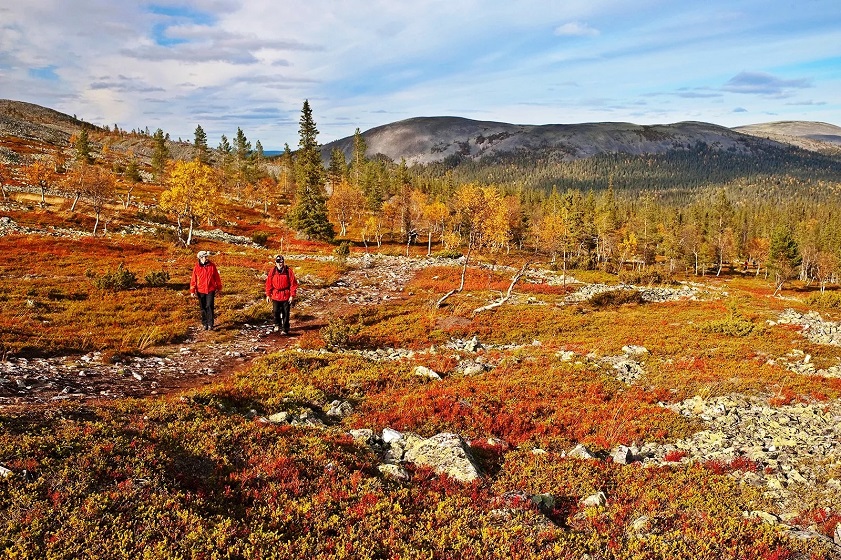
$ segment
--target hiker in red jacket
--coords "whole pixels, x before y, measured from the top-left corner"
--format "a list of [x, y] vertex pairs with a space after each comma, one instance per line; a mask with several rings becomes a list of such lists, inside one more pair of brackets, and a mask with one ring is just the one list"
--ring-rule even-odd
[[290, 309], [297, 290], [298, 283], [293, 272], [285, 263], [283, 255], [275, 255], [275, 266], [269, 271], [265, 285], [266, 301], [271, 301], [273, 305], [274, 331], [282, 330], [284, 334], [289, 334]]
[[198, 298], [200, 304], [202, 320], [204, 330], [213, 330], [215, 317], [214, 313], [215, 297], [216, 293], [220, 291], [222, 287], [221, 279], [216, 266], [209, 259], [210, 251], [199, 251], [197, 255], [198, 261], [195, 265], [192, 274], [190, 284], [190, 293]]

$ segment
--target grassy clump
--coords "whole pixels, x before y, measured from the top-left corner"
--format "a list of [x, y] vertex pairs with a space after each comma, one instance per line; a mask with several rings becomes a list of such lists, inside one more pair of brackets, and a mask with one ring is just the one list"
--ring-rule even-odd
[[592, 295], [587, 301], [592, 305], [600, 308], [618, 306], [628, 304], [640, 304], [644, 303], [641, 292], [637, 290], [623, 289], [610, 290]]
[[137, 286], [137, 275], [124, 267], [124, 263], [120, 263], [117, 269], [107, 271], [99, 277], [93, 277], [94, 284], [98, 289], [106, 291], [122, 291], [131, 289]]
[[146, 274], [145, 278], [145, 282], [148, 286], [153, 287], [162, 287], [166, 285], [170, 280], [170, 274], [166, 271], [160, 270], [162, 271], [152, 271]]
[[332, 320], [324, 327], [320, 331], [321, 336], [325, 343], [330, 348], [340, 348], [347, 347], [353, 337], [360, 333], [361, 327], [358, 323], [351, 323], [342, 318]]
[[841, 308], [841, 292], [837, 291], [825, 291], [819, 293], [811, 294], [804, 299], [804, 302], [811, 307], [814, 307], [828, 309], [837, 309]]

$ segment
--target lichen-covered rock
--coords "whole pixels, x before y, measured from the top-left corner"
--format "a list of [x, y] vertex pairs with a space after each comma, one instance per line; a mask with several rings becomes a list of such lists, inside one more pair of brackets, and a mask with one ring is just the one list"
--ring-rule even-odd
[[404, 452], [403, 460], [415, 464], [429, 466], [438, 474], [446, 474], [452, 478], [464, 482], [471, 482], [481, 477], [479, 469], [467, 443], [457, 434], [449, 433], [441, 433], [426, 439], [407, 440]]

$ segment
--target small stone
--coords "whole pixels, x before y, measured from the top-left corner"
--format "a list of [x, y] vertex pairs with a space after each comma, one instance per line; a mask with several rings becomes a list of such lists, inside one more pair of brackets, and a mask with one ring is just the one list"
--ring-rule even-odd
[[424, 366], [416, 366], [413, 371], [413, 375], [417, 376], [424, 377], [435, 380], [441, 380], [441, 376], [436, 372], [429, 368]]
[[271, 415], [268, 418], [269, 422], [274, 423], [288, 423], [290, 414], [286, 411], [282, 411]]
[[618, 464], [626, 465], [632, 463], [635, 459], [631, 449], [624, 445], [620, 445], [612, 452], [611, 456], [614, 462]]
[[386, 477], [403, 482], [409, 482], [411, 479], [410, 473], [403, 466], [392, 464], [385, 463], [387, 464], [380, 464], [377, 468]]
[[394, 430], [390, 428], [384, 428], [382, 434], [382, 439], [384, 443], [389, 444], [400, 440], [404, 437], [402, 433], [398, 431]]
[[586, 507], [603, 507], [606, 503], [606, 497], [604, 493], [600, 491], [587, 497], [582, 500], [581, 504]]
[[594, 459], [595, 455], [590, 452], [583, 444], [579, 444], [567, 454], [567, 457], [581, 459]]

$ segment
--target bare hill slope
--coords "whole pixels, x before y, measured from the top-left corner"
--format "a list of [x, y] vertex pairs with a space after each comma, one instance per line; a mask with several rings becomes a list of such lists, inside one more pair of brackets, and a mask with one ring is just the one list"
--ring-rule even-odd
[[[455, 156], [477, 160], [487, 156], [515, 153], [524, 150], [553, 150], [559, 159], [570, 160], [590, 157], [602, 153], [658, 154], [703, 143], [718, 149], [739, 152], [751, 152], [770, 143], [779, 147], [779, 143], [708, 123], [690, 122], [649, 126], [618, 122], [574, 124], [522, 125], [473, 120], [456, 117], [417, 117], [373, 128], [363, 133], [370, 155], [380, 153], [396, 161], [405, 158], [408, 163], [431, 163]], [[324, 145], [322, 154], [326, 160], [334, 148], [341, 149], [348, 156], [351, 152], [354, 138], [349, 137]]]
[[841, 154], [841, 127], [821, 122], [799, 121], [776, 121], [778, 122], [761, 123], [737, 127], [733, 129], [739, 132], [776, 141], [793, 145], [803, 149], [831, 154]]

